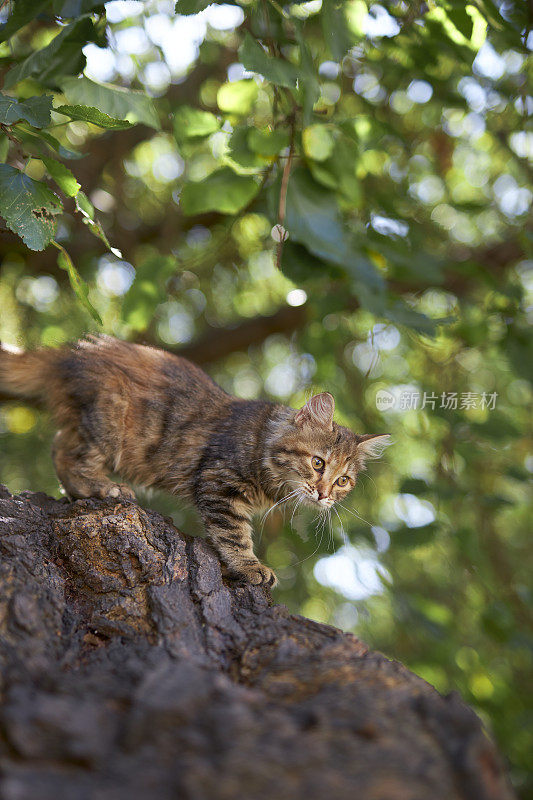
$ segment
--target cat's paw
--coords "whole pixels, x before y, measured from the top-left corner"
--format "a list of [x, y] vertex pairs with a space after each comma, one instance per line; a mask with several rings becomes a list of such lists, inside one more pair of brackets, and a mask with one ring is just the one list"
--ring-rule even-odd
[[103, 491], [102, 495], [103, 499], [113, 498], [114, 499], [136, 501], [136, 496], [132, 489], [125, 484], [112, 484]]
[[277, 584], [277, 579], [275, 573], [270, 568], [258, 561], [247, 565], [239, 569], [239, 573], [249, 582], [254, 585], [263, 585], [272, 588]]

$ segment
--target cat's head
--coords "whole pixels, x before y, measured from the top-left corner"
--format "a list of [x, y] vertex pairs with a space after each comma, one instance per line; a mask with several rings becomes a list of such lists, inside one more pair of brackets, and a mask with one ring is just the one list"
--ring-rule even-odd
[[337, 501], [342, 501], [354, 487], [359, 473], [369, 459], [378, 457], [389, 443], [389, 435], [371, 434], [359, 435], [333, 422], [334, 400], [331, 394], [325, 392], [314, 396], [288, 420], [271, 442], [269, 457], [269, 467], [280, 486], [285, 486], [288, 491], [297, 491], [309, 504], [328, 509]]

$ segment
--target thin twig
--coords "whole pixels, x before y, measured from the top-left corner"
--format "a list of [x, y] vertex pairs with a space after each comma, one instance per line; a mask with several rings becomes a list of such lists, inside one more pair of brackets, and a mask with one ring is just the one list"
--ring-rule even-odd
[[294, 149], [294, 117], [291, 124], [291, 134], [288, 158], [285, 164], [282, 176], [279, 201], [278, 216], [279, 234], [280, 238], [278, 243], [276, 265], [279, 270], [281, 267], [281, 260], [284, 241], [287, 239], [284, 224], [286, 209], [286, 203], [288, 184], [292, 164]]

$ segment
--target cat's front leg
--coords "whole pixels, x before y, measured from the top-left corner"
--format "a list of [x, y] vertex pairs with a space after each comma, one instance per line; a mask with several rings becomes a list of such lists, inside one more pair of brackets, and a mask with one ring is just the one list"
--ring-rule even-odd
[[252, 528], [250, 520], [251, 512], [245, 503], [235, 498], [229, 499], [214, 495], [202, 498], [198, 504], [198, 508], [204, 523], [208, 540], [216, 550], [221, 559], [235, 577], [241, 577], [255, 585], [266, 585], [272, 588], [277, 582], [275, 573], [268, 567], [260, 562], [253, 552]]

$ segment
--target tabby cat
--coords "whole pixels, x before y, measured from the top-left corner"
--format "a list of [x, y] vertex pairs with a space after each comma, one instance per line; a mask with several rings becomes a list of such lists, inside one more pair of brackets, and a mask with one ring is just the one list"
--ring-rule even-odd
[[70, 498], [135, 498], [128, 485], [112, 483], [107, 474], [112, 471], [137, 484], [162, 488], [190, 499], [204, 522], [208, 538], [231, 573], [255, 584], [275, 585], [276, 578], [272, 570], [259, 561], [253, 551], [251, 519], [256, 511], [279, 501], [301, 499], [323, 512], [348, 495], [367, 459], [380, 453], [389, 436], [359, 435], [333, 422], [334, 400], [328, 392], [314, 395], [299, 411], [273, 402], [240, 400], [228, 394], [197, 366], [183, 358], [155, 348], [127, 343], [105, 336], [84, 338], [75, 345], [27, 352], [0, 349], [0, 390], [14, 396], [39, 399], [49, 408], [59, 429], [53, 443], [53, 459], [59, 479]]

